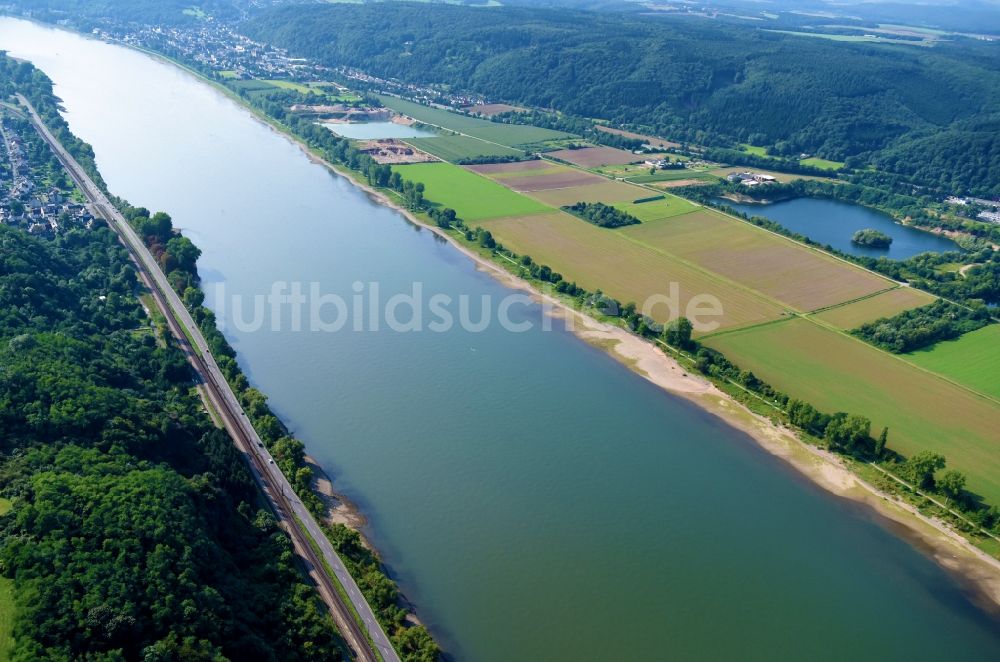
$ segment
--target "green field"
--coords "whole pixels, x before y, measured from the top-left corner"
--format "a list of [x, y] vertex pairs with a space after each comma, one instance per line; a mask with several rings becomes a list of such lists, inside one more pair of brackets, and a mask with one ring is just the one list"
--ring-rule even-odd
[[393, 166], [393, 170], [399, 172], [404, 179], [423, 183], [425, 187], [425, 198], [433, 204], [454, 209], [459, 217], [470, 222], [486, 219], [510, 216], [519, 216], [552, 211], [550, 207], [513, 191], [485, 177], [449, 163], [424, 163], [400, 166]]
[[757, 156], [765, 157], [768, 156], [766, 147], [750, 145], [751, 144], [741, 144], [741, 149], [745, 152]]
[[279, 88], [269, 82], [256, 79], [248, 80], [232, 80], [228, 82], [229, 86], [239, 91], [243, 91], [248, 93], [265, 91], [272, 92]]
[[379, 95], [379, 98], [386, 107], [411, 117], [421, 122], [441, 127], [488, 141], [511, 147], [570, 137], [570, 134], [532, 126], [503, 124], [455, 113], [445, 110], [426, 106], [387, 95]]
[[414, 147], [450, 162], [482, 156], [524, 156], [524, 151], [488, 142], [467, 136], [459, 135], [443, 135], [438, 137], [410, 138], [404, 140]]
[[[919, 366], [931, 370], [985, 394], [1000, 399], [1000, 325], [993, 324], [963, 335], [956, 340], [939, 342], [930, 348], [904, 355], [905, 359]], [[1000, 427], [1000, 419], [996, 422]]]
[[691, 212], [700, 208], [696, 205], [685, 199], [672, 195], [667, 195], [662, 199], [640, 203], [617, 203], [612, 205], [634, 216], [643, 222], [655, 221]]
[[828, 413], [840, 411], [864, 415], [871, 419], [875, 435], [884, 425], [889, 427], [889, 447], [905, 455], [928, 449], [944, 454], [950, 467], [963, 471], [968, 477], [968, 488], [994, 504], [1000, 504], [1000, 453], [996, 452], [1000, 437], [1000, 405], [988, 400], [850, 336], [824, 328], [806, 319], [792, 320], [719, 335], [706, 339], [706, 344], [722, 352], [731, 360], [786, 393], [810, 403]]
[[688, 179], [695, 179], [715, 181], [717, 178], [708, 172], [703, 170], [694, 170], [686, 168], [682, 170], [658, 170], [653, 174], [646, 173], [626, 177], [627, 181], [639, 184], [646, 184], [667, 181], [674, 181]]
[[858, 327], [867, 322], [886, 317], [892, 317], [906, 310], [933, 303], [936, 298], [925, 292], [909, 287], [897, 287], [897, 288], [857, 301], [816, 313], [816, 318], [844, 330], [850, 330]]
[[838, 170], [844, 167], [844, 162], [840, 162], [814, 157], [800, 160], [800, 165], [818, 168], [831, 171]]

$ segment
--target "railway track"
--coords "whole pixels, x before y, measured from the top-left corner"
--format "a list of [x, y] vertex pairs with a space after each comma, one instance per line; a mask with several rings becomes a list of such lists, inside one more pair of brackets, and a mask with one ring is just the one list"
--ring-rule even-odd
[[128, 251], [144, 284], [150, 292], [169, 329], [200, 378], [199, 389], [218, 414], [280, 524], [290, 534], [295, 550], [356, 659], [368, 662], [399, 662], [399, 657], [360, 590], [314, 518], [301, 502], [265, 447], [217, 364], [199, 328], [168, 282], [152, 255], [127, 221], [47, 128], [34, 108], [24, 96], [16, 95], [38, 132], [88, 199], [95, 215], [102, 217], [116, 233]]

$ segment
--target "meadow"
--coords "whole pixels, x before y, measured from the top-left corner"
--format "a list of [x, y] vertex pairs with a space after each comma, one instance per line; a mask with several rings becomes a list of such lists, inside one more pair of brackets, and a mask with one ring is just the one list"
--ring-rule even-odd
[[639, 203], [616, 203], [614, 206], [634, 216], [643, 222], [648, 222], [660, 220], [692, 212], [698, 210], [699, 206], [683, 198], [669, 194], [660, 199]]
[[433, 137], [417, 138], [409, 138], [404, 141], [414, 147], [450, 162], [486, 156], [505, 156], [524, 157], [523, 151], [462, 135], [442, 135]]
[[470, 222], [506, 216], [531, 214], [552, 211], [550, 207], [513, 191], [482, 176], [450, 163], [437, 162], [398, 166], [392, 166], [404, 179], [425, 184], [425, 198], [436, 205], [454, 209], [459, 217]]
[[655, 222], [631, 226], [618, 231], [634, 240], [689, 261], [757, 291], [783, 304], [804, 312], [852, 300], [892, 287], [892, 281], [866, 271], [821, 252], [713, 210], [704, 209]]
[[834, 161], [816, 157], [812, 157], [800, 160], [800, 164], [806, 166], [814, 167], [826, 170], [838, 170], [844, 167], [844, 162]]
[[547, 140], [554, 140], [571, 137], [571, 134], [532, 126], [497, 123], [415, 103], [387, 95], [377, 96], [385, 106], [424, 123], [437, 126], [478, 138], [510, 147], [535, 143]]
[[[931, 370], [996, 399], [1000, 398], [1000, 325], [993, 324], [966, 334], [955, 340], [940, 342], [929, 348], [902, 355], [906, 360], [926, 369]], [[996, 423], [1000, 427], [1000, 419]]]
[[[682, 315], [691, 297], [701, 294], [712, 294], [722, 303], [723, 315], [717, 319], [721, 328], [731, 328], [780, 318], [783, 313], [780, 307], [739, 286], [623, 237], [618, 231], [600, 228], [563, 212], [495, 219], [478, 224], [494, 233], [496, 239], [519, 254], [529, 255], [540, 264], [546, 264], [569, 280], [591, 291], [600, 290], [624, 303], [631, 301], [641, 306], [652, 295], [669, 295], [671, 282], [678, 284]], [[660, 323], [672, 318], [666, 305], [658, 305], [649, 312]]]
[[968, 477], [968, 488], [993, 503], [1000, 503], [1000, 454], [995, 452], [1000, 436], [1000, 406], [967, 390], [845, 334], [822, 327], [806, 319], [797, 319], [725, 333], [706, 339], [705, 344], [722, 352], [731, 360], [781, 390], [807, 402], [828, 413], [843, 411], [869, 417], [876, 435], [886, 425], [889, 429], [889, 447], [907, 456], [924, 449], [944, 454], [950, 467], [963, 471]]
[[909, 287], [897, 287], [897, 288], [857, 301], [818, 312], [813, 316], [818, 319], [844, 330], [851, 330], [867, 322], [886, 317], [891, 317], [907, 310], [932, 303], [935, 299], [934, 295]]

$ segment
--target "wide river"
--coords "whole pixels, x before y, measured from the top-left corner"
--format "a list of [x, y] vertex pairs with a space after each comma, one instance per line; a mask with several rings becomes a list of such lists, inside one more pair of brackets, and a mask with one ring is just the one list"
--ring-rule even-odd
[[323, 292], [352, 296], [354, 283], [378, 282], [383, 299], [422, 283], [424, 292], [499, 298], [512, 294], [453, 248], [372, 201], [216, 90], [174, 67], [128, 49], [16, 20], [0, 18], [0, 48], [32, 61], [54, 79], [72, 129], [95, 147], [98, 164], [112, 191], [136, 204], [167, 211], [204, 252], [199, 265], [215, 307], [252, 380], [370, 521], [368, 532], [422, 617], [457, 660], [851, 659], [1000, 660], [1000, 631], [939, 567], [852, 503], [828, 496], [737, 432], [685, 401], [671, 397], [565, 331], [542, 331], [538, 307], [516, 305], [515, 316], [536, 326], [519, 334], [491, 325], [483, 332], [308, 331], [238, 329], [232, 314], [233, 296], [267, 294], [275, 281], [319, 283]]

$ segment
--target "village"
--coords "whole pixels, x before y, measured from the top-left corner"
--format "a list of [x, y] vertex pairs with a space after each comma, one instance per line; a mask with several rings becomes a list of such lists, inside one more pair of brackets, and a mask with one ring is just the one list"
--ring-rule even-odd
[[[0, 223], [22, 229], [32, 234], [52, 237], [69, 229], [80, 227], [90, 229], [94, 226], [95, 219], [86, 206], [80, 202], [79, 193], [66, 177], [60, 166], [52, 167], [51, 162], [41, 163], [31, 157], [39, 145], [28, 145], [29, 141], [40, 140], [33, 130], [24, 131], [24, 122], [15, 122], [6, 112], [0, 121], [0, 138], [2, 138], [4, 162], [0, 166]], [[52, 177], [53, 171], [58, 171], [58, 176]]]

